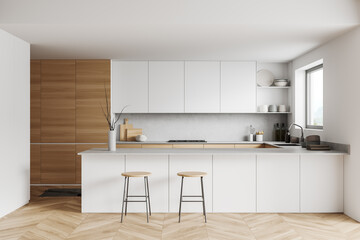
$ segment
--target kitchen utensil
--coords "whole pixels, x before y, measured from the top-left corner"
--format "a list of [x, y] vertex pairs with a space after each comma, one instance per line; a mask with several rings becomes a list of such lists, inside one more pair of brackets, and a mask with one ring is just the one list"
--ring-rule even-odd
[[286, 112], [286, 105], [279, 105], [278, 110], [280, 112]]
[[306, 142], [320, 142], [320, 136], [318, 135], [310, 135], [306, 137]]
[[322, 151], [331, 150], [330, 146], [326, 145], [307, 145], [307, 150], [315, 150]]
[[279, 87], [283, 87], [287, 86], [288, 83], [286, 82], [275, 82], [274, 85]]
[[142, 135], [142, 129], [138, 128], [133, 128], [131, 129], [127, 129], [126, 132], [127, 139], [125, 140], [130, 141], [136, 141], [136, 136], [141, 135]]
[[129, 129], [133, 128], [133, 124], [129, 124], [128, 121], [128, 120], [126, 117], [124, 120], [124, 124], [121, 124], [120, 127], [120, 141], [127, 141], [126, 130]]
[[259, 112], [268, 112], [268, 105], [260, 105], [259, 108]]
[[262, 142], [263, 140], [263, 135], [261, 134], [262, 135], [258, 134], [256, 136], [256, 141], [258, 142]]
[[269, 108], [269, 112], [277, 112], [277, 106], [275, 105], [270, 105]]
[[273, 73], [268, 70], [264, 69], [257, 71], [257, 84], [260, 86], [270, 86], [272, 85], [274, 81], [274, 77]]

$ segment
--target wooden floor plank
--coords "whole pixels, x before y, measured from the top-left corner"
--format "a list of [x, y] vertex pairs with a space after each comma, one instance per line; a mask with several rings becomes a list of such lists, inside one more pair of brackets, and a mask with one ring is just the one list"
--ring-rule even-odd
[[39, 195], [48, 187], [31, 187], [31, 203], [0, 219], [0, 240], [16, 239], [27, 240], [57, 239], [86, 240], [90, 239], [113, 240], [155, 240], [159, 239], [168, 240], [235, 240], [239, 239], [248, 240], [324, 240], [343, 239], [360, 240], [360, 223], [343, 214], [290, 214], [218, 213], [207, 213], [208, 222], [204, 224], [204, 216], [200, 213], [182, 213], [181, 223], [178, 223], [178, 214], [174, 213], [153, 213], [150, 219], [150, 223], [146, 223], [146, 213], [130, 213], [124, 218], [124, 222], [120, 224], [121, 214], [81, 214], [81, 199], [77, 197], [52, 197], [40, 198]]

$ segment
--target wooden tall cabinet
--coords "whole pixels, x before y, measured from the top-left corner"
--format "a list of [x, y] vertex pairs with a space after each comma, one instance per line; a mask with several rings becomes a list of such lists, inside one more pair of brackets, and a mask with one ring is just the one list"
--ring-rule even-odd
[[107, 91], [108, 100], [110, 104], [110, 60], [31, 60], [31, 184], [70, 184], [81, 183], [81, 158], [76, 156], [77, 152], [94, 147], [106, 147], [108, 128], [101, 109], [101, 105], [105, 106], [105, 87]]
[[76, 143], [99, 143], [107, 141], [107, 136], [108, 126], [103, 116], [102, 107], [106, 110], [105, 88], [109, 104], [110, 102], [110, 60], [76, 60]]
[[30, 114], [30, 141], [33, 143], [40, 142], [40, 128], [41, 104], [40, 106], [41, 100], [40, 92], [41, 88], [41, 62], [38, 60], [34, 60], [36, 61], [31, 61], [30, 69], [30, 97], [31, 101]]
[[75, 60], [43, 60], [41, 63], [41, 143], [75, 143]]

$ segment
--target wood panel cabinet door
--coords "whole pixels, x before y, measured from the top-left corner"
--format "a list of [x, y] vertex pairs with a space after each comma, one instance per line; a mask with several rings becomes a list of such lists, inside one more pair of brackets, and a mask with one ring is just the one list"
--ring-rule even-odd
[[44, 184], [75, 184], [75, 144], [42, 144], [41, 147], [41, 183]]
[[184, 61], [149, 61], [149, 113], [184, 113]]
[[[126, 155], [126, 171], [145, 171], [153, 173], [149, 178], [149, 190], [150, 194], [151, 208], [153, 212], [168, 212], [168, 187], [168, 155]], [[129, 185], [129, 195], [144, 195], [144, 178], [134, 178], [130, 178]], [[128, 210], [130, 212], [144, 212], [144, 202], [136, 203], [129, 203]]]
[[40, 151], [40, 144], [31, 144], [30, 147], [30, 183], [33, 184], [40, 184], [41, 182], [41, 170]]
[[213, 159], [213, 212], [256, 212], [256, 155], [214, 155]]
[[106, 109], [105, 87], [106, 89], [108, 100], [109, 105], [110, 103], [110, 60], [76, 60], [76, 143], [103, 143], [107, 142], [107, 133], [109, 129], [102, 111], [102, 106], [106, 112]]
[[[205, 203], [207, 212], [212, 212], [212, 194], [212, 155], [170, 155], [169, 168], [169, 208], [170, 212], [178, 212], [179, 208], [179, 202], [181, 183], [181, 177], [176, 175], [178, 172], [187, 171], [196, 171], [207, 172], [207, 175], [203, 178], [204, 184]], [[201, 186], [199, 177], [185, 177], [184, 180], [183, 191], [183, 195], [201, 195]], [[190, 203], [184, 202], [182, 205], [182, 212], [195, 212], [202, 213], [202, 203]]]
[[124, 112], [131, 113], [147, 113], [149, 109], [148, 110], [149, 97], [149, 84], [148, 86], [149, 78], [148, 61], [112, 61], [111, 64], [112, 86], [111, 90], [112, 104], [112, 112], [119, 113], [126, 105], [130, 106], [124, 110]]
[[220, 113], [220, 62], [216, 61], [185, 61], [185, 113]]
[[40, 102], [41, 95], [40, 97], [41, 81], [41, 64], [40, 60], [32, 60], [30, 64], [30, 137], [31, 143], [40, 143], [41, 138], [40, 137], [40, 126], [41, 106]]
[[43, 60], [41, 63], [41, 143], [75, 143], [75, 60]]
[[343, 212], [343, 156], [321, 155], [315, 154], [317, 155], [301, 155], [300, 159], [301, 163], [300, 177], [301, 181], [300, 185], [301, 187], [301, 212]]
[[299, 156], [294, 154], [290, 155], [257, 155], [257, 212], [299, 212], [300, 187], [299, 172], [300, 171], [299, 164]]
[[221, 62], [221, 113], [241, 113], [256, 112], [256, 62]]
[[78, 155], [78, 153], [95, 148], [108, 148], [108, 145], [106, 144], [76, 144], [76, 153], [75, 160], [76, 158], [75, 171], [75, 179], [76, 184], [81, 184], [81, 155]]

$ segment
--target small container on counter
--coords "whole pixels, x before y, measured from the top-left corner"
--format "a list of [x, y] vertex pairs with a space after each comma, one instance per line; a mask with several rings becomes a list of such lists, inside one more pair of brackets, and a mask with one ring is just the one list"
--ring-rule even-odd
[[252, 142], [254, 139], [255, 128], [251, 125], [250, 124], [249, 130], [248, 141]]
[[263, 142], [263, 138], [264, 132], [262, 131], [260, 131], [256, 133], [256, 141], [259, 142]]

